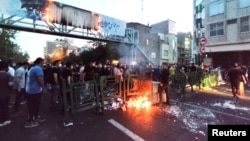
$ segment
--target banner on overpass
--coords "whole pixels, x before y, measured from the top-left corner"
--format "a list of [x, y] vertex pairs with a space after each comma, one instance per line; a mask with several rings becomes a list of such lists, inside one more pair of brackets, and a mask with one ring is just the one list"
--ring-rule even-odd
[[101, 33], [105, 33], [113, 35], [125, 36], [126, 22], [110, 17], [97, 13], [82, 9], [68, 5], [59, 2], [48, 0], [1, 0], [0, 13], [10, 15], [14, 15], [19, 17], [32, 19], [37, 20], [44, 21], [52, 23], [65, 25], [80, 28], [93, 30]]

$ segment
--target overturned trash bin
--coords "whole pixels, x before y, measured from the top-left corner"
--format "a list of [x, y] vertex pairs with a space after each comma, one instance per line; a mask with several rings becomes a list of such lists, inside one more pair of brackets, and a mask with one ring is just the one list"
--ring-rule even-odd
[[[159, 93], [158, 91], [160, 82], [148, 80], [137, 78], [139, 77], [135, 77], [134, 79], [128, 80], [130, 84], [127, 85], [128, 92], [126, 94], [126, 100], [129, 102], [126, 102], [130, 105], [136, 105], [135, 107], [144, 107], [146, 102], [146, 105], [149, 105], [148, 102], [150, 102], [150, 106], [151, 105], [157, 104], [160, 102]], [[166, 95], [165, 91], [162, 95], [162, 98], [163, 102], [166, 102]], [[146, 101], [147, 99], [148, 101]], [[133, 107], [135, 106], [131, 106]]]

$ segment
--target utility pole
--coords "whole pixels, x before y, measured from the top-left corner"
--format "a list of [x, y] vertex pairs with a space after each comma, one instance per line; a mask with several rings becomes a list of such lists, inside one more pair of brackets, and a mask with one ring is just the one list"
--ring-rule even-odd
[[142, 0], [141, 7], [141, 23], [143, 23], [143, 0]]

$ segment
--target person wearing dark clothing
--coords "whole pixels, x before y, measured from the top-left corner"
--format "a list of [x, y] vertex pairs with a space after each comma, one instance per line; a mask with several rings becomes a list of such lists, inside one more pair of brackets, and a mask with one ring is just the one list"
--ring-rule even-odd
[[52, 89], [53, 78], [52, 67], [50, 64], [46, 64], [48, 65], [44, 66], [43, 70], [44, 72], [44, 80], [49, 91], [50, 90]]
[[[64, 97], [63, 100], [64, 100], [63, 103], [64, 121], [64, 127], [72, 126], [73, 124], [72, 118], [71, 120], [68, 115], [69, 114], [71, 114], [72, 110], [68, 109], [66, 109], [64, 108], [72, 107], [71, 99], [71, 95], [70, 94], [72, 93], [62, 93], [64, 94], [63, 97]], [[63, 84], [62, 86], [66, 88], [70, 88], [69, 87], [72, 83], [73, 82], [72, 73], [72, 67], [73, 67], [71, 63], [69, 62], [66, 63], [66, 68], [63, 69], [61, 73], [62, 77]]]
[[190, 67], [190, 72], [196, 72], [197, 68], [193, 62]]
[[240, 66], [237, 66], [233, 68], [228, 71], [228, 75], [231, 86], [232, 92], [234, 98], [238, 98], [237, 94], [239, 94], [240, 81], [241, 82], [247, 83], [246, 82], [246, 80], [244, 76], [242, 70], [241, 72]]
[[[80, 66], [77, 65], [79, 64], [74, 63], [72, 66], [72, 76], [73, 82], [79, 82], [80, 80]], [[82, 76], [81, 75], [81, 77], [82, 77]]]
[[84, 77], [84, 81], [90, 81], [94, 79], [95, 69], [95, 67], [94, 67], [92, 62], [87, 65], [86, 66], [83, 73]]
[[61, 88], [61, 71], [59, 66], [60, 62], [60, 60], [57, 60], [53, 62], [52, 71], [53, 76], [52, 87], [52, 92], [51, 99], [50, 103], [51, 101], [51, 107], [49, 108], [53, 109], [56, 103], [57, 105], [59, 102], [59, 95]]
[[105, 64], [104, 64], [100, 71], [100, 76], [104, 76], [111, 75], [110, 67], [109, 69], [108, 66]]
[[0, 97], [0, 127], [2, 127], [7, 125], [11, 123], [11, 120], [9, 120], [8, 113], [8, 107], [10, 99], [10, 94], [12, 90], [11, 87], [12, 87], [14, 83], [14, 79], [8, 72], [7, 74], [8, 67], [8, 63], [4, 61], [0, 61], [0, 92], [1, 90]]
[[250, 66], [248, 66], [247, 69], [247, 79], [249, 85], [250, 77]]
[[170, 73], [168, 68], [168, 64], [167, 63], [163, 63], [162, 66], [162, 71], [160, 75], [160, 80], [159, 91], [158, 89], [159, 93], [159, 102], [162, 103], [163, 103], [163, 92], [165, 89], [166, 97], [166, 104], [169, 105], [170, 105], [169, 93], [168, 89], [169, 83], [169, 79]]

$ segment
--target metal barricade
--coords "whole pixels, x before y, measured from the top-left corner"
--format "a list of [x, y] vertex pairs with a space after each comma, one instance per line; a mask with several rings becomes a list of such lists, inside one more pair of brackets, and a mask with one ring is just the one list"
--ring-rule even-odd
[[185, 94], [185, 88], [187, 84], [187, 78], [185, 74], [180, 72], [181, 73], [177, 73], [171, 77], [172, 79], [172, 86], [176, 92], [176, 90], [177, 90], [181, 90], [180, 91], [184, 96]]
[[112, 100], [116, 98], [120, 98], [124, 101], [123, 97], [124, 98], [122, 90], [122, 83], [121, 78], [122, 77], [113, 75], [110, 75], [106, 76], [100, 76], [99, 81], [100, 90], [101, 100], [101, 105], [103, 105], [102, 107], [102, 111], [104, 111], [104, 107], [105, 103], [103, 102]]
[[141, 88], [141, 83], [140, 79], [141, 80], [139, 75], [134, 74], [130, 74], [125, 80], [125, 82], [123, 86], [124, 86], [124, 92], [125, 100], [127, 96], [132, 95], [136, 95], [136, 92], [140, 90]]
[[203, 80], [203, 75], [204, 75], [201, 69], [199, 68], [197, 68], [197, 71], [193, 72], [189, 72], [188, 75], [188, 80], [187, 80], [189, 85], [191, 86], [191, 91], [193, 91], [193, 87], [194, 85], [198, 85], [199, 89], [201, 88], [202, 78]]
[[65, 120], [69, 120], [70, 116], [73, 116], [73, 114], [82, 111], [87, 110], [93, 108], [95, 108], [98, 113], [102, 113], [103, 112], [101, 108], [100, 95], [98, 95], [97, 90], [97, 86], [96, 81], [90, 81], [74, 83], [68, 86], [67, 87], [66, 82], [67, 81], [63, 80], [63, 90], [62, 88], [64, 107], [64, 112]]
[[[125, 100], [129, 100], [130, 97], [144, 96], [150, 100], [152, 104], [160, 103], [159, 102], [159, 96], [158, 89], [160, 82], [148, 80], [149, 79], [144, 79], [139, 76], [140, 75], [135, 74], [131, 74], [125, 79], [126, 81], [126, 83], [124, 83], [124, 87], [125, 89], [124, 94], [124, 98]], [[166, 101], [166, 95], [164, 91], [164, 94], [165, 98], [163, 98], [163, 102], [164, 100]]]

